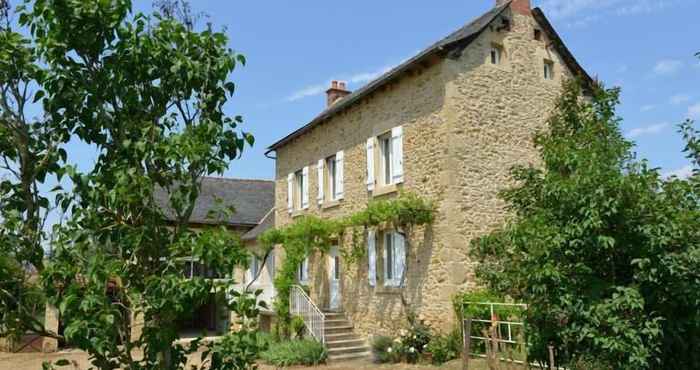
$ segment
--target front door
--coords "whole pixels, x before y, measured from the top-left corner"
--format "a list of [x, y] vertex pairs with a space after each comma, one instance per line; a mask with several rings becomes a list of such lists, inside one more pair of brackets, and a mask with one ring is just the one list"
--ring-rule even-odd
[[332, 310], [339, 310], [341, 307], [341, 300], [340, 277], [341, 268], [340, 263], [341, 260], [338, 248], [339, 247], [335, 246], [330, 248], [329, 257], [329, 294], [329, 308]]

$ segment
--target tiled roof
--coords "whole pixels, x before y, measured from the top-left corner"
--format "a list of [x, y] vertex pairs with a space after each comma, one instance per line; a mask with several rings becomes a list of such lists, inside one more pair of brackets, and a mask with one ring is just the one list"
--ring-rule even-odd
[[262, 220], [260, 220], [259, 224], [249, 231], [242, 236], [242, 240], [254, 240], [258, 238], [262, 233], [269, 229], [273, 228], [275, 225], [275, 214], [274, 208], [269, 210], [269, 212], [264, 216]]
[[[274, 181], [207, 177], [202, 180], [200, 195], [197, 200], [190, 220], [191, 224], [220, 224], [250, 226], [256, 226], [274, 206]], [[211, 218], [209, 213], [232, 205], [235, 211], [225, 220]], [[159, 204], [164, 205], [168, 204], [166, 191], [161, 190], [156, 192], [155, 197]], [[166, 208], [165, 215], [170, 220], [174, 220], [174, 215], [172, 210]]]

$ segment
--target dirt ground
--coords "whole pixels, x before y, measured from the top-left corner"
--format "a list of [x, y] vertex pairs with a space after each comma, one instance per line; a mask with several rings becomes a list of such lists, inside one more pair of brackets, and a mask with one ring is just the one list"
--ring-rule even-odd
[[[0, 370], [41, 370], [43, 361], [56, 361], [60, 359], [66, 359], [70, 361], [72, 365], [62, 368], [68, 370], [86, 370], [90, 366], [86, 352], [74, 350], [48, 354], [44, 353], [19, 353], [15, 354], [7, 353], [0, 353]], [[355, 370], [374, 369], [397, 370], [429, 370], [433, 369], [448, 370], [461, 370], [461, 362], [457, 360], [447, 363], [440, 367], [427, 365], [391, 364], [377, 365], [366, 359], [366, 361], [360, 361], [332, 363], [314, 367], [292, 367], [289, 369], [338, 370]], [[470, 363], [470, 370], [481, 370], [486, 369], [482, 360], [472, 360]], [[267, 365], [260, 365], [260, 370], [274, 370], [278, 368]], [[197, 355], [193, 355], [193, 360], [200, 357]]]

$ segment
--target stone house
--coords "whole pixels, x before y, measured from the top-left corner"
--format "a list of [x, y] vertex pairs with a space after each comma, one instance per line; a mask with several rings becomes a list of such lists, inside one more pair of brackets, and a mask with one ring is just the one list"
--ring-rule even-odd
[[[309, 286], [311, 300], [336, 321], [351, 325], [358, 336], [389, 334], [406, 324], [407, 313], [413, 313], [437, 329], [448, 331], [456, 326], [451, 300], [455, 293], [475, 288], [474, 265], [467, 255], [470, 240], [490, 231], [505, 221], [507, 212], [497, 193], [511, 184], [509, 169], [515, 165], [537, 164], [538, 155], [532, 144], [533, 133], [543, 128], [565, 80], [577, 76], [587, 83], [593, 82], [567, 48], [539, 8], [532, 9], [529, 0], [497, 1], [494, 8], [357, 91], [349, 92], [343, 82], [333, 81], [327, 93], [327, 107], [313, 120], [270, 146], [268, 154], [276, 157], [274, 226], [284, 227], [303, 214], [335, 219], [362, 210], [372, 199], [390, 199], [403, 191], [415, 193], [436, 204], [436, 220], [431, 226], [417, 228], [408, 236], [400, 230], [382, 229], [369, 231], [366, 258], [354, 264], [345, 264], [340, 252], [349, 246], [349, 240], [342, 240], [326, 255], [312, 255], [299, 269], [299, 282]], [[333, 343], [331, 333], [326, 329], [326, 343]], [[358, 344], [355, 352], [362, 354], [366, 349]]]

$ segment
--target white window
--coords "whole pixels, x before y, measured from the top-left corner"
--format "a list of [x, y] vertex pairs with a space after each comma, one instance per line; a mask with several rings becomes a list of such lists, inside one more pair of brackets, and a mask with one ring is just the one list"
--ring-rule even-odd
[[246, 282], [249, 283], [255, 280], [258, 275], [260, 271], [260, 259], [253, 255], [250, 259], [249, 263], [249, 267]]
[[378, 137], [379, 153], [380, 160], [378, 173], [379, 185], [386, 185], [397, 184], [403, 182], [403, 131], [401, 126], [392, 129], [390, 133], [385, 134]]
[[303, 169], [298, 171], [293, 174], [293, 185], [290, 184], [292, 189], [293, 195], [293, 208], [298, 210], [303, 209], [307, 209], [309, 205], [309, 191], [308, 182], [309, 168], [305, 166]]
[[334, 154], [333, 156], [326, 158], [326, 164], [328, 175], [328, 187], [331, 200], [337, 200], [338, 198], [339, 181], [337, 170], [337, 158]]
[[384, 282], [385, 286], [400, 286], [404, 277], [406, 256], [405, 255], [405, 240], [402, 234], [398, 232], [385, 232], [383, 238], [384, 262], [383, 266], [384, 270]]
[[491, 49], [490, 50], [490, 58], [491, 64], [492, 64], [496, 65], [501, 64], [503, 51], [501, 46], [496, 45], [492, 45]]
[[544, 78], [548, 80], [552, 80], [554, 77], [554, 66], [553, 62], [545, 60], [544, 63]]
[[376, 234], [373, 230], [369, 230], [367, 235], [368, 257], [368, 277], [370, 286], [376, 286]]
[[392, 141], [390, 134], [386, 134], [379, 137], [378, 141], [380, 146], [380, 156], [381, 160], [380, 167], [381, 170], [380, 175], [381, 183], [384, 185], [389, 185], [393, 183], [392, 169], [393, 161]]
[[300, 283], [304, 284], [308, 283], [309, 274], [308, 270], [308, 267], [309, 261], [307, 256], [299, 265], [297, 271], [297, 279]]

